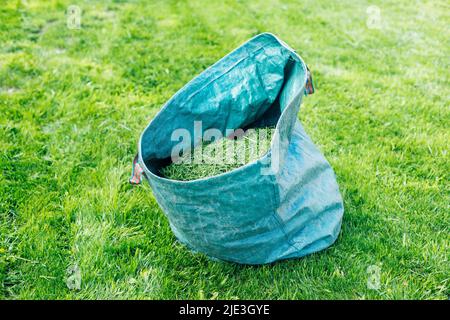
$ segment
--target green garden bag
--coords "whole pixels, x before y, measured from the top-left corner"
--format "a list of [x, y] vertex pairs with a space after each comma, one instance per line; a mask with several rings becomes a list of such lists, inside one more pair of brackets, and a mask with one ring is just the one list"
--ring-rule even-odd
[[[214, 258], [245, 264], [263, 264], [282, 259], [297, 258], [327, 248], [336, 240], [340, 230], [343, 213], [343, 203], [332, 168], [305, 132], [297, 117], [303, 96], [314, 91], [308, 68], [296, 52], [275, 36], [264, 32], [251, 39], [207, 69], [187, 84], [172, 97], [142, 132], [130, 182], [139, 183], [142, 175], [148, 180], [158, 203], [167, 217], [171, 228], [178, 239], [192, 249]], [[254, 128], [272, 126], [276, 128], [268, 152], [257, 160], [220, 175], [189, 181], [178, 181], [165, 178], [160, 174], [160, 169], [170, 163], [173, 148], [180, 144], [179, 140], [174, 141], [173, 132], [180, 129], [194, 136], [200, 136], [213, 127], [226, 135], [227, 129]], [[183, 148], [186, 152], [202, 142], [194, 138], [184, 144]], [[201, 129], [196, 126], [201, 121]]]

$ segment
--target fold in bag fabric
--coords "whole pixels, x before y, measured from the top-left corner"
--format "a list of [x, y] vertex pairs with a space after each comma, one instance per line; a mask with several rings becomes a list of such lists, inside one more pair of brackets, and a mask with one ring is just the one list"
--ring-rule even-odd
[[[300, 257], [327, 248], [336, 240], [340, 230], [343, 213], [343, 203], [332, 168], [305, 132], [297, 117], [303, 95], [313, 91], [308, 68], [300, 57], [288, 46], [274, 35], [263, 33], [251, 39], [207, 69], [176, 93], [165, 105], [144, 130], [140, 138], [135, 166], [148, 180], [158, 203], [167, 217], [171, 228], [178, 239], [192, 249], [214, 258], [246, 264], [262, 264], [284, 259]], [[181, 141], [172, 141], [172, 132], [177, 129], [186, 129], [193, 137], [201, 135], [208, 129], [217, 128], [225, 135], [227, 129], [276, 126], [270, 149], [262, 158], [221, 175], [190, 181], [177, 181], [164, 178], [159, 172], [160, 168], [170, 163], [172, 149]], [[189, 150], [202, 141], [192, 139], [183, 145], [183, 150]], [[195, 126], [201, 120], [201, 129]]]

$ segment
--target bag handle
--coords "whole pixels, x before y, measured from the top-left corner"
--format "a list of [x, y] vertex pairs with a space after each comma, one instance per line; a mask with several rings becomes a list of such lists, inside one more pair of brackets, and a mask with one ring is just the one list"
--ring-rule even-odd
[[137, 153], [134, 158], [133, 161], [132, 166], [132, 170], [131, 175], [129, 179], [129, 183], [133, 185], [137, 185], [141, 183], [142, 182], [142, 178], [145, 174], [143, 169], [142, 167], [139, 163], [139, 154]]
[[306, 66], [307, 70], [307, 81], [306, 81], [304, 94], [307, 95], [313, 94], [315, 92], [312, 75], [310, 70], [308, 66]]

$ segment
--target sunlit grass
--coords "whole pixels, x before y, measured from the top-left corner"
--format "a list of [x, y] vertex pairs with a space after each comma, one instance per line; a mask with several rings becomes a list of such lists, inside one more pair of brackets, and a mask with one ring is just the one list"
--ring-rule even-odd
[[[449, 81], [448, 4], [443, 1], [251, 1], [2, 1], [0, 18], [0, 299], [23, 298], [179, 298], [266, 298], [270, 299], [367, 298], [448, 298], [450, 272], [448, 259], [449, 237]], [[180, 245], [171, 232], [167, 219], [155, 201], [147, 184], [132, 188], [127, 182], [140, 133], [164, 103], [189, 80], [250, 37], [265, 31], [274, 33], [295, 49], [312, 69], [317, 93], [305, 98], [299, 116], [307, 132], [333, 165], [344, 200], [345, 210], [341, 236], [331, 248], [304, 258], [258, 267], [251, 267], [213, 261]], [[80, 29], [68, 29], [65, 11], [73, 3], [83, 10]], [[75, 265], [80, 269], [82, 279], [80, 291], [71, 290], [66, 286], [67, 269]], [[372, 290], [366, 285], [372, 265], [380, 268], [380, 287]], [[379, 24], [367, 23], [369, 5], [376, 5], [381, 13]]]

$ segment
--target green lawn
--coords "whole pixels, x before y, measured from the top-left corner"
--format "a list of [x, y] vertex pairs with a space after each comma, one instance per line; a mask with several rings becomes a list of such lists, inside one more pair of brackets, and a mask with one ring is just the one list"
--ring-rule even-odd
[[[64, 1], [0, 0], [0, 298], [63, 299], [107, 298], [192, 299], [264, 298], [271, 299], [367, 298], [447, 299], [450, 293], [449, 234], [450, 111], [449, 105], [450, 9], [447, 1], [230, 1]], [[340, 238], [331, 248], [304, 258], [255, 267], [213, 261], [200, 254], [192, 253], [176, 241], [161, 210], [155, 202], [148, 184], [132, 188], [127, 181], [140, 132], [168, 98], [193, 77], [253, 35], [265, 31], [276, 34], [299, 52], [311, 68], [316, 84], [316, 93], [305, 98], [299, 116], [307, 131], [323, 152], [335, 170], [345, 204], [345, 214]], [[81, 29], [68, 29], [66, 10], [71, 3], [82, 8]], [[77, 266], [82, 278], [80, 290], [70, 290], [66, 283], [68, 267]], [[374, 268], [380, 268], [380, 286], [368, 286]], [[382, 14], [379, 20], [375, 14], [377, 7]]]

